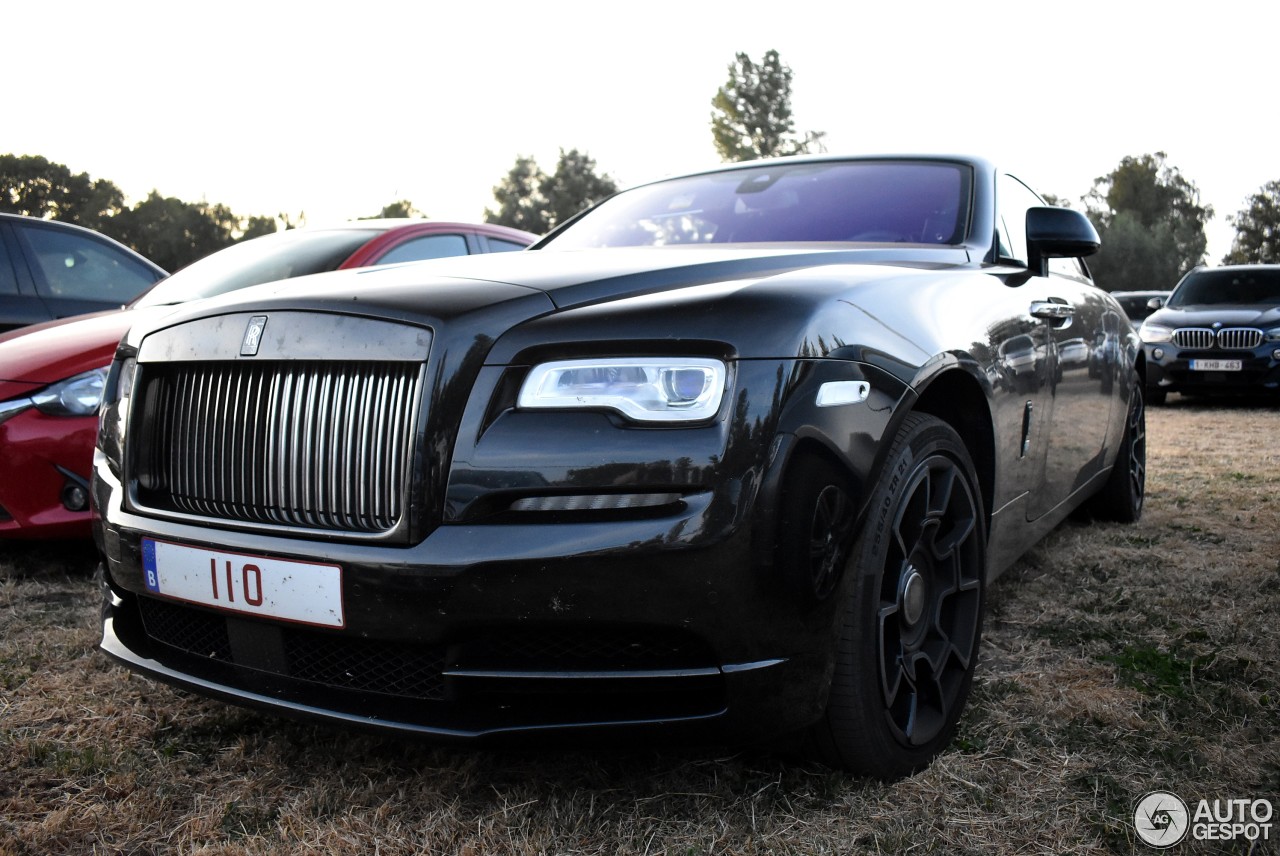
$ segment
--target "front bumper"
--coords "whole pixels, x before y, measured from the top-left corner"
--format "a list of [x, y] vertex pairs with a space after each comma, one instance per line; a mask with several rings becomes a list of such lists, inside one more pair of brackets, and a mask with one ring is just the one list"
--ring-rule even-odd
[[[1260, 394], [1280, 392], [1280, 361], [1276, 356], [1280, 349], [1280, 344], [1264, 342], [1260, 347], [1248, 351], [1211, 349], [1207, 350], [1183, 349], [1168, 343], [1154, 344], [1144, 343], [1147, 371], [1146, 384], [1148, 388], [1169, 392], [1179, 392], [1197, 394]], [[1240, 370], [1222, 371], [1204, 371], [1191, 368], [1195, 360], [1240, 361]]]
[[[686, 497], [679, 510], [660, 516], [611, 521], [440, 526], [420, 543], [408, 547], [298, 540], [137, 517], [120, 507], [120, 486], [102, 463], [94, 481], [105, 564], [102, 649], [135, 671], [229, 701], [348, 724], [455, 738], [477, 738], [525, 732], [675, 725], [745, 735], [802, 728], [820, 715], [830, 677], [834, 627], [832, 603], [813, 607], [788, 602], [771, 581], [748, 515], [722, 516], [709, 493]], [[343, 570], [346, 625], [342, 630], [314, 628], [231, 614], [148, 594], [143, 579], [143, 535], [207, 549], [338, 564]]]
[[98, 421], [93, 417], [63, 417], [44, 414], [32, 406], [0, 422], [0, 538], [88, 538], [91, 533], [91, 516], [87, 505], [76, 501], [88, 498], [88, 480]]

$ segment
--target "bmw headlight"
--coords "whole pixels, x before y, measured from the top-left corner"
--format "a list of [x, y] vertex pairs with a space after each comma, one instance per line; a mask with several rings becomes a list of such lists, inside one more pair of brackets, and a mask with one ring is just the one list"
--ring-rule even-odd
[[72, 377], [48, 387], [32, 395], [31, 398], [37, 408], [43, 413], [60, 416], [87, 416], [96, 413], [102, 400], [103, 391], [109, 366], [105, 366]]
[[1270, 329], [1265, 332], [1265, 340], [1269, 342], [1280, 342], [1280, 327]]
[[534, 367], [521, 388], [517, 406], [523, 408], [611, 409], [639, 422], [690, 422], [711, 418], [718, 412], [725, 388], [726, 366], [722, 361], [708, 358], [669, 358], [655, 357], [570, 360], [544, 363]]
[[1139, 331], [1139, 336], [1144, 343], [1152, 344], [1167, 343], [1171, 341], [1173, 332], [1170, 328], [1159, 325], [1144, 322]]

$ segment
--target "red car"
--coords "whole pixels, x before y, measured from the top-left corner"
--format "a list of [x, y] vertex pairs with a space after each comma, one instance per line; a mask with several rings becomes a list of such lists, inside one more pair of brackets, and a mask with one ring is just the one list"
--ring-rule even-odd
[[89, 478], [97, 425], [96, 413], [106, 372], [121, 336], [139, 319], [165, 313], [174, 304], [263, 283], [332, 270], [482, 253], [520, 250], [537, 239], [533, 234], [495, 225], [401, 220], [366, 220], [328, 228], [297, 229], [253, 239], [212, 254], [155, 285], [123, 309], [38, 324], [0, 335], [0, 538], [77, 538], [90, 536]]

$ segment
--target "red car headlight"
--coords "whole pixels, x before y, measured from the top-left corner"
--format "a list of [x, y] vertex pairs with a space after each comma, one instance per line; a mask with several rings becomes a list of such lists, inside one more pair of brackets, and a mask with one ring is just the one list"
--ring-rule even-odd
[[31, 396], [32, 403], [43, 413], [59, 416], [88, 416], [96, 413], [101, 403], [109, 366], [105, 366], [72, 377], [49, 386]]

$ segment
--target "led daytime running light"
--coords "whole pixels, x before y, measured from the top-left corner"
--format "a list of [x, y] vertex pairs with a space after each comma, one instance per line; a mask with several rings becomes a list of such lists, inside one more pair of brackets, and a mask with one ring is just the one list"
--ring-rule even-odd
[[634, 420], [644, 422], [689, 422], [711, 418], [718, 412], [724, 392], [727, 371], [723, 361], [705, 358], [617, 358], [549, 362], [533, 367], [517, 399], [520, 408], [613, 409]]

